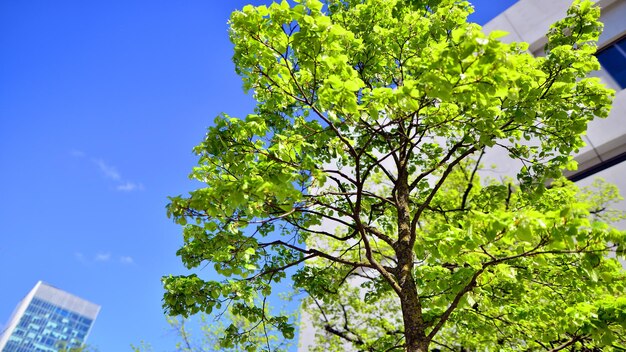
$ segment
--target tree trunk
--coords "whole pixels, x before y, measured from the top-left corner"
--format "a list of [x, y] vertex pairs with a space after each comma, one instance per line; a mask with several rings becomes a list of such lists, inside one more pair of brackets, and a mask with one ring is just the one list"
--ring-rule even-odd
[[407, 279], [402, 285], [402, 291], [401, 304], [404, 326], [404, 332], [407, 352], [427, 352], [429, 344], [425, 332], [425, 326], [421, 312], [421, 307], [412, 274]]
[[397, 187], [398, 223], [398, 241], [395, 248], [398, 264], [396, 274], [398, 282], [401, 288], [401, 293], [400, 298], [403, 317], [406, 346], [406, 352], [427, 352], [429, 343], [426, 336], [426, 327], [423, 320], [422, 309], [413, 275], [414, 261], [413, 245], [414, 241], [411, 231], [411, 216], [409, 202], [409, 196], [408, 173], [406, 169], [401, 167], [398, 174]]

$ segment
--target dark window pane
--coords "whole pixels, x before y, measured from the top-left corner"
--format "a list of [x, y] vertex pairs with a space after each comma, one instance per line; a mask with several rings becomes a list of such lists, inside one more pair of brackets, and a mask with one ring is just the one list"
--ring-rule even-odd
[[625, 54], [626, 52], [626, 37], [618, 41], [616, 44]]
[[603, 50], [597, 54], [598, 59], [603, 67], [614, 79], [620, 86], [622, 88], [626, 88], [626, 50], [621, 48], [626, 46], [626, 39], [623, 39], [618, 42]]

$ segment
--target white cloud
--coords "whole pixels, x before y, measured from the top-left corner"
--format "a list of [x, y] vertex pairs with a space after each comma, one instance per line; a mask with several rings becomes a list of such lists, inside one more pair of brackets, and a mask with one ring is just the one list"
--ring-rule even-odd
[[111, 254], [109, 253], [99, 253], [95, 256], [94, 260], [96, 261], [103, 262], [109, 261], [111, 257]]
[[134, 259], [130, 256], [121, 256], [119, 259], [121, 264], [132, 264], [134, 263]]
[[106, 163], [101, 159], [92, 159], [93, 161], [99, 168], [106, 178], [108, 178], [117, 181], [121, 180], [121, 176], [115, 167], [111, 166]]
[[133, 256], [113, 256], [111, 252], [99, 252], [92, 256], [87, 256], [81, 252], [75, 252], [74, 256], [77, 261], [83, 264], [89, 265], [90, 263], [94, 263], [98, 262], [103, 263], [107, 263], [114, 262], [113, 258], [117, 257], [120, 264], [125, 265], [133, 265], [135, 262]]
[[137, 184], [133, 182], [127, 181], [118, 185], [116, 188], [117, 190], [126, 192], [130, 192], [136, 190], [143, 190], [143, 186], [141, 183]]
[[[143, 184], [141, 183], [123, 179], [120, 172], [118, 171], [116, 167], [104, 161], [103, 159], [90, 157], [92, 163], [97, 166], [104, 178], [114, 181], [114, 189], [118, 191], [126, 192], [130, 192], [138, 190], [143, 190], [144, 188]], [[77, 158], [84, 158], [88, 156], [85, 152], [75, 149], [70, 151], [70, 155]]]

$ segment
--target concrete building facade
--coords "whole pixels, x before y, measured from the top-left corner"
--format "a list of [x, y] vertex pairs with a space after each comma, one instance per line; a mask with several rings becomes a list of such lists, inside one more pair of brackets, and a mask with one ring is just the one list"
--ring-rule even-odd
[[71, 347], [83, 345], [87, 338], [95, 320], [100, 310], [100, 306], [66, 292], [43, 282], [39, 281], [35, 286], [17, 306], [8, 323], [0, 334], [0, 352], [56, 352], [63, 346]]

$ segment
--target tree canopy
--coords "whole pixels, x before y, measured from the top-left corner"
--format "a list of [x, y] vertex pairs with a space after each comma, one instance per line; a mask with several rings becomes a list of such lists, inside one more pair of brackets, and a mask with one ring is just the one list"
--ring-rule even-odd
[[[434, 347], [500, 350], [625, 349], [626, 304], [623, 269], [612, 253], [623, 254], [624, 233], [608, 226], [602, 207], [617, 197], [610, 186], [593, 198], [559, 176], [564, 168], [576, 168], [572, 157], [584, 144], [581, 137], [593, 117], [607, 117], [613, 92], [587, 74], [600, 68], [594, 55], [601, 26], [598, 7], [585, 0], [575, 1], [564, 19], [554, 24], [547, 34], [545, 57], [533, 57], [525, 43], [502, 43], [503, 32], [483, 33], [480, 26], [466, 21], [473, 7], [465, 0], [306, 0], [247, 7], [233, 13], [229, 24], [236, 70], [257, 102], [254, 113], [242, 118], [218, 115], [203, 142], [194, 149], [200, 159], [190, 176], [205, 185], [186, 196], [171, 197], [167, 214], [183, 227], [184, 245], [177, 253], [190, 270], [210, 263], [223, 280], [209, 280], [195, 274], [164, 277], [164, 306], [168, 314], [208, 313], [227, 307], [260, 328], [272, 327], [288, 339], [294, 336], [294, 322], [265, 308], [274, 283], [286, 280], [309, 295], [308, 307], [323, 338], [318, 350], [343, 350], [345, 343], [363, 351], [426, 351]], [[504, 150], [512, 165], [521, 165], [516, 179], [481, 179], [481, 157]], [[246, 331], [235, 327], [225, 329], [224, 344], [238, 343], [248, 350], [267, 350], [248, 341]]]

